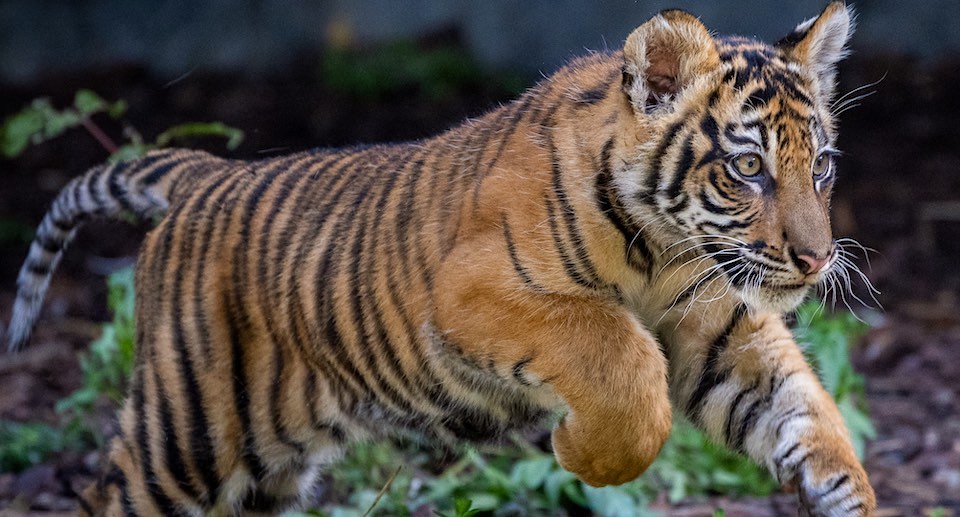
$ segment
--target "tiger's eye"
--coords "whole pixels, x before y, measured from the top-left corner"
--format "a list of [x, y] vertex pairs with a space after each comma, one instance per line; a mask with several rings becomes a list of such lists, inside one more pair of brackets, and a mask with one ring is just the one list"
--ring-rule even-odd
[[827, 153], [821, 153], [817, 158], [814, 163], [813, 172], [815, 177], [820, 178], [824, 176], [829, 173], [831, 168], [832, 159]]
[[755, 153], [746, 153], [736, 157], [733, 162], [734, 166], [741, 175], [745, 177], [753, 177], [760, 173], [762, 169], [762, 161], [760, 156]]

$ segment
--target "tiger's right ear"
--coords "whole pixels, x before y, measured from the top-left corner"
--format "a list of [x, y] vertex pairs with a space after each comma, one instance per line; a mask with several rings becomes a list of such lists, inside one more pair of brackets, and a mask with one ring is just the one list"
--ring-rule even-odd
[[624, 49], [623, 78], [623, 89], [630, 99], [635, 111], [639, 114], [647, 112], [669, 101], [695, 78], [719, 66], [720, 60], [715, 42], [708, 30], [696, 17], [682, 10], [667, 10], [658, 14], [633, 31], [628, 37]]

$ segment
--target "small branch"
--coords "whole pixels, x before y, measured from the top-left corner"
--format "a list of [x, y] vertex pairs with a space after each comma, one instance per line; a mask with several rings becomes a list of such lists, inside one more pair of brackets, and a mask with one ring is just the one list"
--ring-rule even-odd
[[388, 490], [391, 485], [402, 468], [400, 464], [394, 472], [386, 482], [377, 495], [374, 501], [363, 515], [362, 517], [368, 517], [379, 502]]
[[111, 154], [115, 153], [118, 149], [118, 146], [88, 117], [81, 118], [81, 123], [86, 130], [100, 143], [102, 147]]

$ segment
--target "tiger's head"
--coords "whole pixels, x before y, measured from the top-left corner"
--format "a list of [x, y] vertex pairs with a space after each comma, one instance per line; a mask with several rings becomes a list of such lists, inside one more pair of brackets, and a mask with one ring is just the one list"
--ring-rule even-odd
[[842, 258], [830, 227], [829, 204], [836, 171], [836, 128], [831, 106], [835, 88], [835, 65], [845, 54], [845, 47], [853, 28], [851, 12], [842, 2], [833, 2], [817, 17], [802, 23], [774, 46], [742, 37], [714, 37], [693, 15], [680, 11], [664, 11], [639, 27], [627, 39], [623, 53], [623, 94], [638, 136], [633, 159], [623, 159], [627, 166], [615, 179], [628, 211], [655, 234], [662, 245], [714, 259], [716, 274], [723, 274], [748, 306], [786, 311], [799, 304], [812, 286], [822, 282]]

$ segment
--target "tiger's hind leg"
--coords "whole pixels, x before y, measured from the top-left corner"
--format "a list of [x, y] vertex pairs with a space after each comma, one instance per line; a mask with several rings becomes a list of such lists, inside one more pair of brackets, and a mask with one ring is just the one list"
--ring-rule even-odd
[[[114, 438], [111, 444], [105, 474], [85, 490], [79, 499], [80, 515], [103, 516], [152, 515], [157, 514], [192, 515], [276, 515], [284, 511], [299, 509], [311, 502], [311, 495], [316, 492], [316, 484], [322, 469], [338, 460], [347, 446], [343, 433], [338, 426], [320, 426], [316, 431], [311, 452], [298, 461], [289, 462], [289, 458], [284, 458], [285, 466], [275, 466], [260, 480], [255, 480], [244, 466], [239, 464], [217, 487], [217, 499], [209, 502], [206, 494], [195, 500], [180, 498], [173, 502], [170, 495], [176, 491], [155, 483], [146, 483], [140, 452], [135, 444], [126, 442], [122, 436]], [[123, 414], [134, 414], [133, 408], [125, 408]]]

